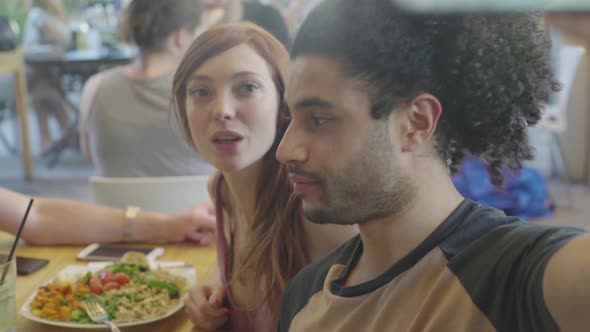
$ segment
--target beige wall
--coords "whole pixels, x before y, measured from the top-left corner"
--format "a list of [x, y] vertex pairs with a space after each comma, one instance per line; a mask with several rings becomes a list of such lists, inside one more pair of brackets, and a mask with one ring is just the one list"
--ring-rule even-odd
[[[589, 98], [590, 86], [590, 58], [587, 51], [578, 69], [572, 90], [568, 107], [566, 112], [567, 124], [567, 129], [562, 135], [561, 140], [569, 166], [569, 171], [573, 181], [587, 181], [590, 177], [590, 114], [589, 110], [590, 106]], [[573, 41], [568, 41], [568, 43], [582, 45]]]

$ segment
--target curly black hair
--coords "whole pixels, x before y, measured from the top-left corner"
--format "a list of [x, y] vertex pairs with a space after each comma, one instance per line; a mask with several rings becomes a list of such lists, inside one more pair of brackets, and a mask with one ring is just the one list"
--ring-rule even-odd
[[478, 156], [488, 164], [492, 182], [499, 186], [503, 183], [502, 169], [520, 170], [523, 160], [532, 158], [532, 151], [527, 138], [527, 127], [536, 123], [540, 119], [544, 104], [559, 86], [554, 79], [549, 59], [549, 41], [541, 23], [542, 15], [531, 13], [490, 14], [463, 14], [443, 15], [408, 13], [397, 8], [388, 0], [330, 0], [323, 3], [311, 13], [300, 28], [291, 51], [292, 57], [313, 54], [332, 56], [344, 64], [350, 75], [367, 83], [372, 99], [372, 117], [378, 119], [388, 116], [397, 104], [408, 101], [421, 93], [431, 93], [441, 101], [443, 110], [436, 132], [436, 151], [452, 172], [456, 172], [460, 164], [468, 153]]

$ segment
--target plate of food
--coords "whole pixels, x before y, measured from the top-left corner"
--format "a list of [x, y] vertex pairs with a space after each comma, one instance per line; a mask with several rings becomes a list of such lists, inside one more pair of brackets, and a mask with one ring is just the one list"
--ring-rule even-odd
[[103, 267], [99, 266], [70, 265], [60, 272], [57, 276], [40, 287], [29, 298], [21, 308], [20, 313], [25, 318], [48, 325], [72, 328], [85, 329], [110, 328], [106, 325], [93, 323], [84, 310], [82, 303], [85, 299], [94, 298], [105, 308], [111, 320], [121, 327], [141, 325], [164, 319], [179, 311], [184, 305], [183, 301], [189, 287], [194, 286], [195, 276], [195, 269], [191, 267], [171, 268], [164, 268], [149, 264], [142, 253], [128, 253], [120, 261]]

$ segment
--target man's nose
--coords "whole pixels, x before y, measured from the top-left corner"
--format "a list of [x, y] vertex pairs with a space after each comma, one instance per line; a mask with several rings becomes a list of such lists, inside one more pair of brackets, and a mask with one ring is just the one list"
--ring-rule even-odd
[[291, 163], [293, 162], [298, 163], [305, 162], [308, 158], [308, 150], [305, 144], [305, 140], [301, 136], [297, 128], [290, 124], [285, 133], [281, 141], [277, 150], [276, 157], [281, 163]]

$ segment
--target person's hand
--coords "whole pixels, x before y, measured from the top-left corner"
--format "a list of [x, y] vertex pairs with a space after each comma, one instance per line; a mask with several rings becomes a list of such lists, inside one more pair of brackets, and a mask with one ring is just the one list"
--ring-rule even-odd
[[188, 296], [185, 300], [185, 307], [190, 319], [197, 328], [203, 331], [216, 331], [221, 329], [227, 322], [229, 315], [229, 309], [224, 306], [224, 300], [226, 296], [225, 290], [221, 284], [217, 284], [213, 286], [200, 286], [190, 289]]
[[171, 225], [170, 230], [172, 232], [171, 239], [172, 242], [179, 242], [187, 240], [203, 245], [209, 245], [213, 243], [215, 239], [216, 229], [216, 219], [214, 209], [210, 201], [206, 201], [201, 203], [190, 209], [176, 215], [172, 216], [172, 223], [176, 225]]

